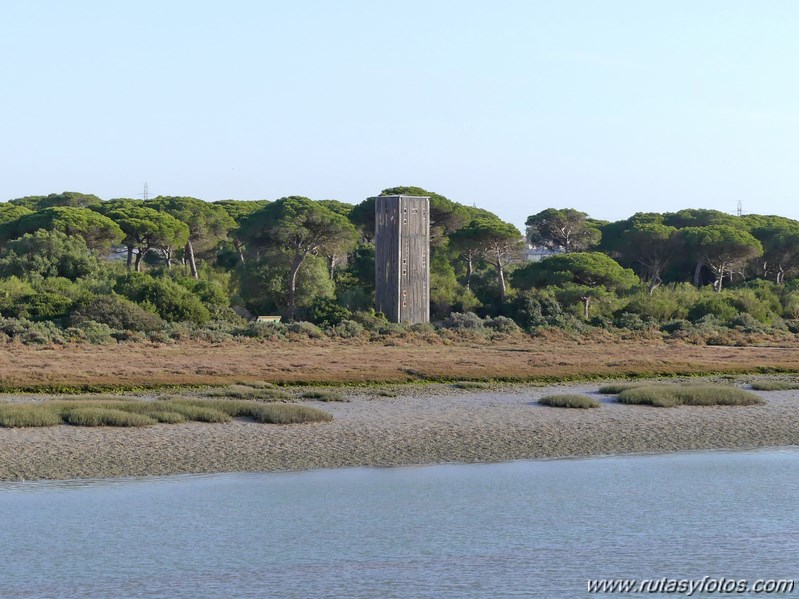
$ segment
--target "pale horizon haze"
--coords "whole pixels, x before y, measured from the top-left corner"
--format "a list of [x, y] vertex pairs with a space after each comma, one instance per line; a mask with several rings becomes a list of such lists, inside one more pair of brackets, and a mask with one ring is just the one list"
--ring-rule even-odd
[[356, 203], [391, 186], [418, 185], [462, 203], [486, 208], [522, 228], [527, 216], [548, 207], [574, 207], [600, 219], [617, 220], [637, 212], [705, 208], [734, 213], [740, 200], [744, 213], [778, 214], [799, 220], [799, 3], [784, 0], [612, 1], [435, 1], [161, 2], [39, 1], [4, 0], [0, 5], [0, 201], [69, 190], [95, 194], [103, 198], [136, 197], [148, 181], [151, 195], [188, 195], [206, 200], [278, 198], [289, 194]]

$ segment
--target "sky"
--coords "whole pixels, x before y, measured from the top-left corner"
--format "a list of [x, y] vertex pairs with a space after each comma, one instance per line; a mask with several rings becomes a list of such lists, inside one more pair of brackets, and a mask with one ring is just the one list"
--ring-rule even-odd
[[549, 207], [573, 207], [600, 219], [619, 220], [640, 211], [666, 212], [691, 207], [735, 212], [739, 200], [745, 213], [778, 214], [799, 219], [799, 3], [789, 0], [625, 0], [291, 1], [1, 0], [0, 11], [0, 200], [65, 191], [93, 193], [104, 199], [138, 196], [147, 181], [151, 195], [186, 195], [208, 200], [278, 198], [292, 194], [357, 203], [389, 186], [414, 185], [493, 212], [522, 228], [527, 217]]

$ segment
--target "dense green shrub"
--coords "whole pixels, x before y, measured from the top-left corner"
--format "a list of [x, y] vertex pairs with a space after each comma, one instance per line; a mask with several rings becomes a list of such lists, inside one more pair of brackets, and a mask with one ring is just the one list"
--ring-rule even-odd
[[436, 330], [434, 325], [430, 323], [417, 323], [411, 325], [407, 327], [410, 332], [421, 334], [433, 334]]
[[337, 325], [343, 321], [351, 318], [352, 314], [348, 309], [338, 304], [335, 300], [325, 297], [317, 297], [308, 307], [303, 310], [304, 318], [307, 321], [320, 326], [333, 326]]
[[648, 328], [649, 324], [643, 320], [639, 314], [627, 312], [625, 311], [615, 316], [613, 320], [613, 325], [616, 327], [631, 330], [644, 330]]
[[72, 311], [70, 315], [70, 323], [74, 326], [86, 321], [92, 321], [105, 324], [114, 329], [149, 332], [163, 328], [164, 322], [155, 314], [144, 309], [137, 304], [123, 297], [115, 295], [95, 296], [91, 297], [79, 303]]
[[197, 297], [176, 282], [166, 278], [156, 278], [146, 274], [132, 272], [119, 277], [116, 283], [115, 290], [121, 295], [135, 302], [152, 306], [162, 319], [172, 322], [187, 321], [197, 324], [202, 324], [210, 320], [210, 314], [208, 310]]
[[7, 242], [0, 253], [0, 277], [29, 277], [33, 276], [48, 277], [62, 277], [73, 280], [97, 274], [101, 269], [100, 261], [88, 248], [83, 238], [79, 236], [69, 236], [58, 231], [39, 230]]
[[116, 342], [113, 329], [106, 324], [89, 320], [85, 320], [73, 327], [67, 328], [66, 333], [72, 340], [83, 341], [93, 344], [108, 344]]
[[747, 314], [761, 323], [767, 324], [780, 315], [781, 307], [779, 296], [773, 291], [773, 284], [763, 280], [759, 284], [752, 282], [752, 287], [729, 289], [722, 293], [728, 294], [730, 303], [740, 314]]
[[174, 322], [176, 323], [167, 322], [164, 328], [165, 333], [172, 339], [176, 341], [186, 340], [190, 338], [191, 334], [191, 328], [186, 323]]
[[285, 324], [281, 323], [250, 322], [245, 326], [238, 329], [237, 335], [245, 337], [268, 340], [282, 340], [286, 338], [287, 328]]
[[67, 339], [64, 331], [53, 322], [49, 321], [34, 322], [26, 319], [10, 318], [6, 318], [0, 317], [0, 332], [9, 338], [17, 340], [25, 344], [62, 344], [66, 343]]
[[56, 320], [64, 317], [74, 303], [72, 299], [56, 293], [42, 292], [36, 292], [12, 298], [0, 298], [0, 310], [4, 315], [38, 321], [43, 320]]
[[324, 335], [323, 331], [318, 327], [312, 323], [301, 321], [288, 323], [286, 326], [287, 331], [296, 335], [311, 338], [322, 338]]
[[144, 333], [139, 331], [134, 331], [124, 330], [122, 331], [116, 330], [111, 334], [117, 341], [124, 342], [128, 342], [135, 343], [144, 341], [148, 339], [148, 335]]
[[330, 329], [333, 335], [340, 338], [349, 339], [359, 337], [364, 331], [364, 327], [356, 321], [350, 320], [344, 320]]
[[233, 335], [229, 332], [212, 328], [200, 328], [191, 330], [190, 339], [210, 343], [224, 343], [233, 340]]
[[799, 291], [788, 291], [782, 295], [781, 299], [783, 310], [782, 312], [786, 318], [796, 319], [799, 320]]
[[714, 293], [701, 298], [690, 307], [688, 314], [689, 319], [695, 322], [700, 320], [705, 317], [711, 316], [720, 321], [726, 321], [735, 317], [740, 311], [733, 305], [729, 293], [724, 293]]
[[768, 327], [749, 313], [744, 312], [730, 319], [726, 324], [727, 327], [737, 329], [749, 333], [762, 333], [767, 331]]
[[368, 331], [378, 331], [390, 324], [398, 324], [396, 323], [389, 323], [385, 316], [382, 312], [376, 312], [373, 307], [368, 310], [357, 311], [352, 313], [350, 319], [360, 324]]
[[190, 291], [207, 307], [226, 307], [230, 305], [230, 299], [228, 294], [223, 285], [219, 281], [201, 280], [190, 278], [182, 278], [177, 282]]
[[510, 318], [503, 316], [497, 316], [493, 318], [489, 317], [485, 319], [484, 324], [485, 327], [500, 333], [513, 334], [520, 332], [520, 327]]
[[687, 320], [679, 319], [663, 322], [660, 327], [661, 331], [668, 333], [675, 333], [684, 332], [690, 330], [693, 326], [693, 324]]
[[458, 313], [460, 312], [453, 312], [443, 321], [442, 326], [445, 328], [455, 330], [471, 330], [482, 329], [484, 325], [484, 321], [476, 314], [472, 312]]
[[661, 322], [676, 319], [683, 319], [687, 317], [689, 308], [696, 300], [698, 293], [692, 285], [674, 285], [666, 287], [658, 287], [651, 294], [643, 290], [633, 295], [625, 308], [626, 312], [636, 314], [645, 319]]
[[520, 291], [512, 298], [508, 307], [508, 314], [521, 328], [528, 330], [543, 326], [557, 326], [564, 322], [565, 315], [561, 306], [552, 294], [542, 293], [536, 290]]

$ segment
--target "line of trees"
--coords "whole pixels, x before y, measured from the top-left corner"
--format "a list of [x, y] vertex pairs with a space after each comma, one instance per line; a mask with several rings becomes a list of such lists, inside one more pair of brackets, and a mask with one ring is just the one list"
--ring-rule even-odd
[[[274, 200], [204, 202], [190, 197], [103, 200], [91, 194], [66, 192], [14, 199], [0, 205], [0, 312], [2, 316], [71, 325], [88, 321], [141, 331], [156, 329], [165, 322], [232, 322], [250, 315], [280, 313], [288, 320], [309, 320], [329, 326], [372, 310], [374, 290], [374, 198], [355, 204], [293, 196]], [[511, 318], [522, 327], [599, 325], [638, 328], [712, 319], [722, 323], [753, 320], [764, 326], [788, 326], [799, 317], [799, 222], [784, 217], [752, 215], [738, 217], [715, 211], [692, 209], [671, 213], [639, 213], [619, 222], [600, 221], [574, 209], [546, 209], [528, 217], [525, 234], [487, 210], [465, 205], [417, 187], [393, 187], [381, 193], [431, 196], [431, 314], [440, 321], [455, 313], [473, 312], [485, 317]], [[551, 255], [536, 263], [524, 260], [527, 247], [542, 249]]]

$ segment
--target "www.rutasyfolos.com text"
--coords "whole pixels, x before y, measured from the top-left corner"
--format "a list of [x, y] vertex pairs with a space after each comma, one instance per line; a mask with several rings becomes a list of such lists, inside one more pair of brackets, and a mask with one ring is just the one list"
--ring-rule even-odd
[[630, 593], [648, 593], [681, 594], [688, 597], [698, 593], [739, 594], [749, 593], [762, 594], [785, 594], [794, 592], [796, 580], [790, 579], [762, 579], [752, 580], [736, 578], [715, 578], [707, 576], [700, 579], [659, 578], [653, 579], [591, 579], [587, 581], [587, 589], [589, 593], [615, 593], [619, 594]]

